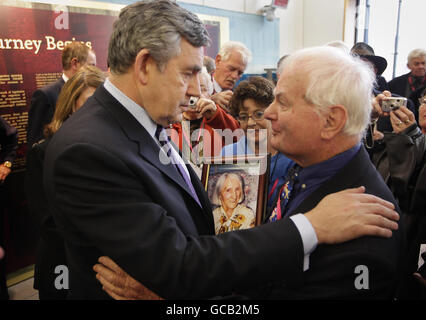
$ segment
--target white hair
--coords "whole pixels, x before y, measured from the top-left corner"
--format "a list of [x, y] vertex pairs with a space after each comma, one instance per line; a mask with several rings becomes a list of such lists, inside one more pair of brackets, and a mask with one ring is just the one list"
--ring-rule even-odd
[[221, 47], [218, 54], [222, 57], [222, 60], [226, 61], [229, 57], [233, 51], [236, 51], [242, 54], [243, 60], [246, 65], [251, 61], [252, 55], [251, 51], [246, 47], [243, 43], [234, 41], [229, 41], [225, 43], [221, 46]]
[[410, 63], [413, 59], [420, 58], [426, 59], [426, 50], [419, 48], [420, 49], [415, 49], [410, 52], [407, 58], [407, 62]]
[[206, 68], [207, 67], [203, 67], [201, 72], [200, 75], [200, 80], [202, 77], [205, 81], [205, 85], [206, 84], [209, 95], [212, 95], [213, 93], [213, 83], [211, 79], [211, 75], [208, 72]]
[[217, 181], [213, 191], [212, 200], [212, 204], [217, 206], [221, 206], [220, 194], [221, 194], [223, 187], [224, 184], [227, 178], [233, 179], [239, 182], [241, 189], [241, 193], [240, 197], [238, 200], [239, 205], [242, 201], [243, 203], [245, 198], [244, 193], [244, 181], [241, 175], [234, 173], [227, 172], [223, 174], [222, 174]]
[[370, 66], [359, 58], [347, 54], [340, 49], [328, 46], [314, 47], [300, 50], [289, 56], [284, 62], [285, 68], [292, 68], [293, 72], [298, 71], [303, 72], [302, 76], [306, 81], [306, 88], [304, 99], [309, 103], [315, 106], [318, 112], [326, 112], [330, 106], [337, 105], [343, 105], [347, 111], [348, 118], [343, 131], [346, 135], [352, 136], [357, 134], [360, 140], [370, 120], [372, 97], [372, 93], [375, 81], [375, 76], [374, 72]]

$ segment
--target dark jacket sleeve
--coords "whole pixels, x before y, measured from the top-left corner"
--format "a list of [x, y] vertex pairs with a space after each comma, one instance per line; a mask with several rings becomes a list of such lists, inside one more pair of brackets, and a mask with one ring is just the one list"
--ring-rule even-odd
[[31, 105], [29, 110], [27, 132], [27, 143], [29, 148], [31, 148], [33, 144], [41, 140], [44, 136], [43, 131], [45, 126], [51, 121], [53, 117], [54, 107], [50, 101], [46, 93], [42, 90], [38, 90], [34, 92], [31, 101]]
[[420, 167], [423, 163], [426, 150], [426, 142], [425, 137], [417, 126], [418, 125], [414, 124], [413, 125], [400, 134], [388, 132], [384, 133], [384, 137], [387, 155], [389, 162], [389, 173], [393, 189], [397, 197], [402, 203], [411, 201], [409, 199], [404, 199], [412, 195], [409, 189], [413, 182], [413, 178], [418, 175]]
[[16, 151], [18, 144], [17, 129], [13, 127], [6, 121], [0, 116], [0, 143], [1, 147], [0, 154], [0, 163], [7, 161], [13, 162], [16, 156]]

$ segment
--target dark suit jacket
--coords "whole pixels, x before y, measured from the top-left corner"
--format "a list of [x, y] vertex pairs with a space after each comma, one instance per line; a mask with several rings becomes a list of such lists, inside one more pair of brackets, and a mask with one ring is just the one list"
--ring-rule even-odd
[[66, 258], [64, 241], [55, 224], [52, 215], [49, 213], [48, 206], [43, 184], [43, 165], [46, 151], [50, 138], [33, 145], [27, 155], [27, 163], [25, 181], [25, 190], [28, 207], [31, 216], [35, 227], [39, 235], [37, 247], [34, 275], [34, 288], [42, 292], [49, 292], [49, 298], [55, 297], [59, 299], [66, 298], [67, 290], [57, 290], [55, 287], [55, 279], [59, 276], [54, 271], [57, 265], [67, 265]]
[[43, 130], [46, 124], [50, 123], [53, 117], [56, 106], [56, 103], [60, 92], [65, 82], [62, 77], [55, 82], [35, 91], [32, 97], [28, 116], [27, 137], [27, 142], [28, 148], [31, 148], [33, 144], [44, 138]]
[[[393, 233], [393, 237], [389, 239], [374, 237], [364, 237], [340, 244], [332, 245], [320, 244], [310, 256], [310, 268], [304, 273], [300, 283], [292, 286], [277, 287], [269, 292], [264, 292], [262, 296], [278, 299], [364, 299], [368, 298], [391, 299], [395, 293], [398, 279], [400, 256], [402, 244], [400, 231]], [[367, 153], [362, 147], [355, 157], [344, 167], [305, 199], [290, 215], [301, 212], [306, 212], [315, 207], [322, 198], [329, 194], [349, 188], [366, 186], [366, 193], [373, 194], [381, 198], [396, 204], [392, 194], [370, 161]], [[365, 272], [356, 271], [357, 266], [366, 266], [368, 270], [368, 289], [357, 289], [355, 283], [358, 276], [365, 275]], [[365, 285], [366, 281], [359, 281]]]
[[[102, 290], [91, 269], [101, 255], [108, 255], [133, 277], [161, 296], [168, 298], [203, 298], [229, 293], [236, 289], [289, 281], [300, 277], [303, 267], [303, 244], [294, 223], [288, 220], [251, 229], [228, 233], [215, 237], [211, 207], [206, 193], [191, 167], [187, 165], [193, 184], [203, 208], [196, 203], [184, 181], [173, 165], [163, 165], [159, 159], [160, 149], [151, 136], [124, 107], [101, 86], [79, 111], [67, 120], [53, 137], [47, 149], [44, 170], [44, 181], [50, 210], [65, 239], [70, 277], [71, 298], [84, 299], [104, 299], [108, 297]], [[284, 271], [278, 275], [262, 272], [266, 264]]]
[[407, 90], [408, 78], [411, 73], [411, 72], [408, 73], [395, 78], [388, 82], [388, 87], [390, 92], [404, 97], [409, 98], [407, 94]]

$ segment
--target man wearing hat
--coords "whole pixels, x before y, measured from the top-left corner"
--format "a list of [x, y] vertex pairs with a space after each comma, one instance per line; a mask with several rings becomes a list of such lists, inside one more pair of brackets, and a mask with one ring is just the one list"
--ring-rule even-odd
[[369, 62], [374, 68], [376, 75], [376, 83], [375, 90], [381, 91], [388, 90], [388, 86], [385, 78], [381, 76], [387, 67], [387, 63], [386, 59], [380, 56], [376, 56], [374, 52], [373, 48], [366, 43], [362, 42], [358, 42], [353, 46], [351, 50], [351, 54], [360, 56], [363, 60]]

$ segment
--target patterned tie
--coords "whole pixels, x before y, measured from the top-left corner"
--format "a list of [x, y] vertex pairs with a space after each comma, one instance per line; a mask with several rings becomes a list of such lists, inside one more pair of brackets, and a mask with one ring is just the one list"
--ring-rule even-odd
[[282, 186], [280, 189], [279, 197], [277, 201], [277, 205], [272, 212], [269, 218], [269, 222], [277, 221], [286, 216], [286, 212], [289, 205], [290, 200], [294, 197], [294, 192], [292, 193], [293, 188], [295, 184], [298, 180], [298, 174], [301, 168], [299, 165], [295, 164], [289, 171], [286, 178], [286, 182]]
[[169, 142], [170, 140], [163, 127], [159, 125], [157, 125], [155, 136], [159, 142], [161, 146], [162, 150], [166, 152], [167, 156], [174, 165], [177, 170], [183, 178], [185, 181], [191, 192], [193, 197], [196, 201], [200, 207], [202, 207], [199, 200], [191, 181], [190, 178], [179, 161], [174, 161], [171, 154], [171, 150], [172, 146]]

